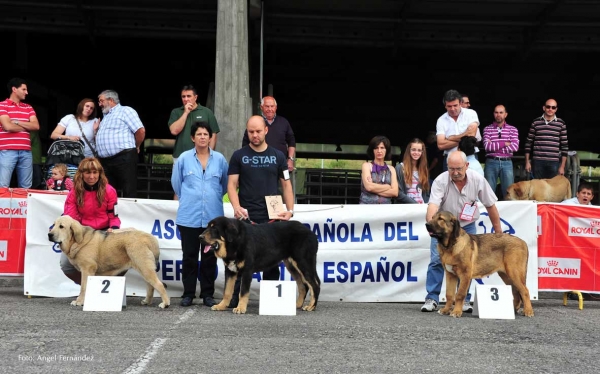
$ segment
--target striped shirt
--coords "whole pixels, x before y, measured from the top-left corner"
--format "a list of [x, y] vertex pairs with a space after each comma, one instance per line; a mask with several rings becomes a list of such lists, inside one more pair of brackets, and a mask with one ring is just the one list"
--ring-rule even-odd
[[105, 114], [98, 131], [96, 135], [96, 147], [99, 158], [105, 158], [114, 156], [120, 152], [129, 149], [136, 148], [135, 134], [139, 129], [144, 127], [137, 113], [133, 108], [118, 104], [110, 109], [109, 113]]
[[[31, 143], [29, 131], [25, 130], [18, 132], [7, 132], [0, 123], [0, 150], [31, 150]], [[29, 122], [31, 117], [37, 116], [31, 105], [22, 102], [16, 103], [9, 99], [5, 99], [7, 100], [0, 102], [0, 116], [8, 116], [11, 121]]]
[[[493, 157], [512, 157], [514, 152], [517, 152], [519, 148], [519, 140], [517, 128], [506, 123], [501, 127], [494, 123], [484, 127], [483, 140], [484, 148], [486, 152], [486, 156]], [[510, 141], [510, 145], [505, 144]]]
[[535, 119], [531, 125], [526, 141], [524, 150], [526, 154], [532, 154], [532, 159], [547, 161], [560, 161], [561, 157], [568, 157], [568, 145], [566, 125], [562, 119], [556, 117], [550, 121], [546, 121], [544, 117], [542, 116]]

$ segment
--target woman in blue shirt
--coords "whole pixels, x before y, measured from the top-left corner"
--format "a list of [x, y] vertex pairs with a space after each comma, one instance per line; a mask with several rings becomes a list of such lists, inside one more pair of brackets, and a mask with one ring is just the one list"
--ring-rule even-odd
[[209, 221], [216, 217], [224, 215], [223, 196], [227, 191], [228, 173], [228, 165], [224, 155], [209, 148], [209, 142], [214, 133], [207, 122], [196, 122], [191, 127], [190, 135], [195, 148], [184, 152], [179, 156], [174, 166], [171, 181], [175, 193], [178, 197], [179, 205], [177, 212], [176, 223], [181, 236], [182, 254], [182, 281], [184, 289], [180, 305], [185, 307], [191, 306], [195, 295], [198, 273], [198, 258], [200, 254], [200, 285], [201, 289], [199, 297], [203, 299], [204, 305], [211, 307], [216, 304], [213, 298], [217, 259], [212, 251], [205, 252], [204, 250], [200, 253], [200, 242], [199, 236], [206, 228]]

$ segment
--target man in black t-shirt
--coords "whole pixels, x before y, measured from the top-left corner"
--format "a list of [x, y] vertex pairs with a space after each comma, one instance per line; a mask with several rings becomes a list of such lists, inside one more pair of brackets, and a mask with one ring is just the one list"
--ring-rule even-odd
[[[289, 220], [293, 215], [293, 192], [286, 157], [282, 152], [268, 145], [265, 140], [268, 129], [264, 120], [261, 116], [252, 116], [247, 123], [247, 132], [249, 140], [249, 144], [234, 152], [229, 163], [228, 178], [228, 195], [233, 208], [235, 218], [249, 219], [252, 223], [261, 224], [268, 224], [269, 220], [265, 196], [278, 195], [278, 181], [280, 181], [283, 193], [283, 201], [288, 211], [279, 213], [278, 220]], [[279, 265], [263, 272], [263, 280], [280, 280]], [[239, 296], [238, 282], [236, 282], [236, 289], [229, 307], [235, 307]]]

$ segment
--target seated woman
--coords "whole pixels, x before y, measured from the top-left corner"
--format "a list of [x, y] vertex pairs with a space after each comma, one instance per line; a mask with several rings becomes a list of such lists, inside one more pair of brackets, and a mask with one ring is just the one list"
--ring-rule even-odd
[[367, 151], [367, 155], [371, 161], [363, 163], [361, 174], [361, 194], [359, 200], [359, 204], [391, 204], [392, 199], [398, 195], [398, 183], [395, 169], [391, 166], [387, 165], [385, 161], [391, 159], [391, 145], [389, 139], [384, 136], [375, 136], [370, 142]]
[[476, 157], [475, 152], [475, 148], [478, 141], [477, 141], [476, 137], [472, 136], [465, 136], [461, 138], [458, 147], [460, 151], [464, 152], [467, 157], [468, 168], [479, 173], [484, 177], [484, 172], [482, 167]]
[[405, 150], [403, 161], [396, 166], [396, 172], [398, 180], [398, 184], [399, 190], [398, 197], [394, 202], [402, 204], [427, 203], [429, 199], [430, 187], [428, 165], [427, 154], [425, 145], [422, 140], [416, 138], [409, 142]]
[[[64, 207], [64, 214], [69, 216], [82, 224], [98, 230], [105, 230], [111, 233], [113, 229], [120, 229], [121, 222], [116, 212], [117, 198], [117, 192], [108, 182], [102, 166], [98, 159], [91, 157], [83, 159], [79, 165], [74, 178], [73, 187], [67, 196]], [[60, 266], [65, 275], [76, 283], [81, 285], [81, 274], [70, 262], [65, 254], [61, 252]]]

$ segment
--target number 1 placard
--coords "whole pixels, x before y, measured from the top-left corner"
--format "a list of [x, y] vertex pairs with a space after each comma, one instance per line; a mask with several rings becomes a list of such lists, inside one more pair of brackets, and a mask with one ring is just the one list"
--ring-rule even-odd
[[86, 287], [85, 298], [83, 309], [85, 311], [122, 311], [122, 307], [126, 306], [125, 276], [89, 276]]
[[477, 316], [481, 319], [515, 319], [515, 316], [513, 304], [513, 298], [511, 286], [505, 285], [481, 285], [477, 284], [475, 288], [474, 305], [473, 315]]
[[266, 281], [264, 280], [260, 282], [259, 311], [259, 315], [296, 315], [296, 300], [297, 286], [295, 281]]

